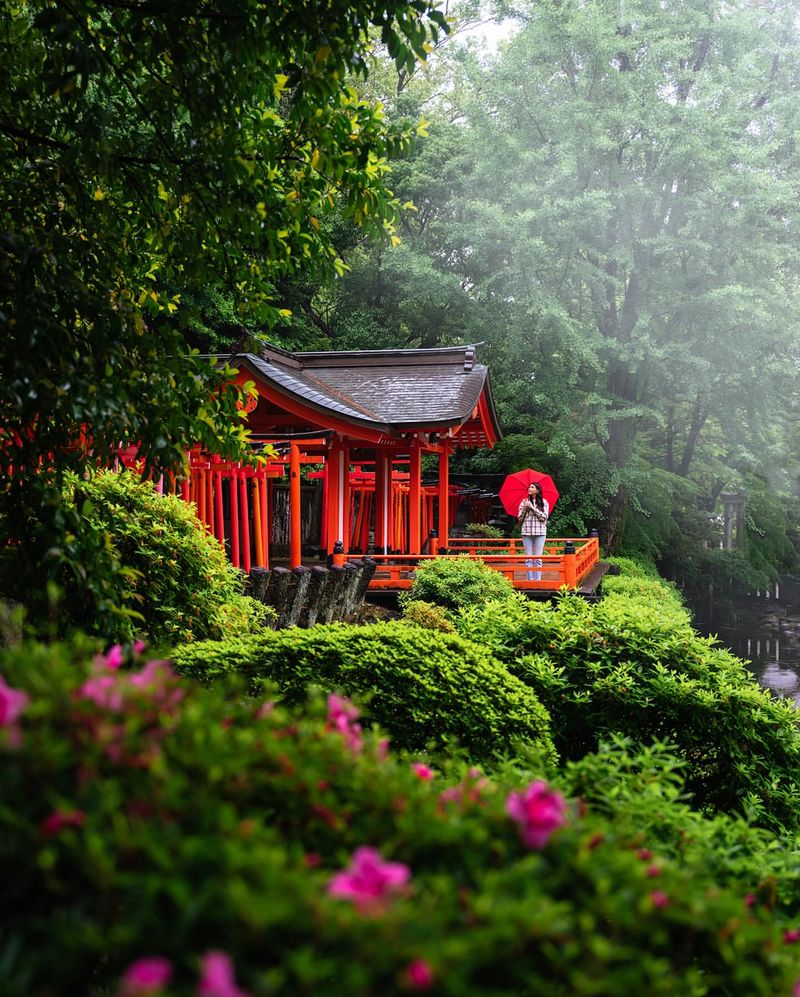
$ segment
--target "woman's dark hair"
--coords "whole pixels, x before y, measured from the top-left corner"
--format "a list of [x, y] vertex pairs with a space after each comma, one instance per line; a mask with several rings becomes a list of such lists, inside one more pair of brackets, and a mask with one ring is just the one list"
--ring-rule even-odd
[[542, 489], [540, 485], [536, 482], [531, 482], [531, 484], [536, 486], [537, 492], [534, 500], [535, 504], [540, 511], [544, 511], [544, 506]]

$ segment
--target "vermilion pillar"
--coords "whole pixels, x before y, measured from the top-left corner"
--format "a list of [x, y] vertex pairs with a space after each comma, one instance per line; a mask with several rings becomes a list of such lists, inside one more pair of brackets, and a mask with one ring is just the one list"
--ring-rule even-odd
[[301, 491], [300, 458], [298, 443], [292, 442], [290, 448], [290, 485], [289, 489], [290, 507], [290, 567], [293, 569], [300, 566], [302, 561], [301, 552]]
[[343, 485], [343, 452], [339, 441], [334, 439], [331, 443], [326, 462], [327, 527], [326, 534], [326, 547], [329, 554], [333, 553], [333, 548], [337, 539], [341, 539], [341, 513]]
[[419, 555], [421, 548], [421, 451], [418, 439], [414, 439], [411, 444], [410, 455], [409, 514], [408, 554]]
[[351, 544], [352, 528], [350, 501], [350, 447], [344, 447], [341, 454], [341, 475], [340, 480], [341, 484], [340, 499], [340, 526], [337, 538], [343, 541], [345, 553], [349, 553]]
[[439, 455], [438, 467], [439, 473], [438, 502], [438, 524], [437, 529], [440, 546], [448, 546], [449, 528], [449, 453], [444, 445]]
[[375, 550], [381, 553], [387, 553], [390, 486], [388, 482], [388, 458], [385, 451], [376, 449], [375, 454], [375, 501], [374, 508]]

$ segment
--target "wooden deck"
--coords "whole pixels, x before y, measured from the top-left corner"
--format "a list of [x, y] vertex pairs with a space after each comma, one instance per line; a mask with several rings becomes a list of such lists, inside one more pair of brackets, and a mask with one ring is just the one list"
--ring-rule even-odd
[[[446, 552], [415, 555], [371, 555], [378, 566], [369, 585], [369, 593], [397, 593], [411, 587], [416, 566], [438, 556], [461, 555], [479, 559], [508, 578], [516, 589], [532, 597], [548, 597], [565, 587], [585, 596], [594, 596], [609, 566], [599, 561], [599, 544], [596, 537], [588, 538], [548, 538], [541, 559], [541, 567], [528, 567], [520, 538], [487, 539], [483, 538], [452, 538]], [[532, 573], [541, 573], [541, 578], [528, 578]]]

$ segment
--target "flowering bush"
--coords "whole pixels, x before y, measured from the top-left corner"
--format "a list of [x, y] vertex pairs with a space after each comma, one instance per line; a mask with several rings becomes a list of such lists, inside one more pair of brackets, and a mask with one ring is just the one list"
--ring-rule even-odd
[[783, 936], [799, 925], [776, 921], [767, 904], [747, 900], [756, 883], [718, 884], [703, 863], [667, 855], [640, 856], [648, 844], [592, 805], [566, 798], [517, 760], [492, 779], [458, 760], [435, 771], [415, 758], [397, 754], [377, 733], [357, 731], [356, 708], [342, 700], [314, 700], [303, 710], [242, 697], [235, 688], [203, 689], [129, 653], [93, 658], [87, 647], [29, 645], [0, 653], [4, 694], [17, 704], [4, 714], [3, 731], [14, 725], [19, 737], [0, 744], [0, 992], [9, 997], [88, 994], [236, 997], [307, 993], [338, 997], [373, 994], [504, 995], [674, 994], [788, 995], [800, 972], [800, 947]]

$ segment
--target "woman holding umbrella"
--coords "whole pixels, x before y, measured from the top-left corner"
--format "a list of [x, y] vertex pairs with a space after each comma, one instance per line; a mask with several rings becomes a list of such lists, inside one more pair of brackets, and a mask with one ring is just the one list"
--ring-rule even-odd
[[[543, 496], [541, 487], [538, 482], [531, 481], [529, 485], [527, 495], [520, 503], [517, 516], [521, 529], [521, 537], [527, 558], [526, 566], [541, 568], [541, 556], [546, 538], [550, 507], [548, 502]], [[541, 576], [541, 570], [535, 571], [529, 570], [527, 574], [528, 580], [539, 580]]]

